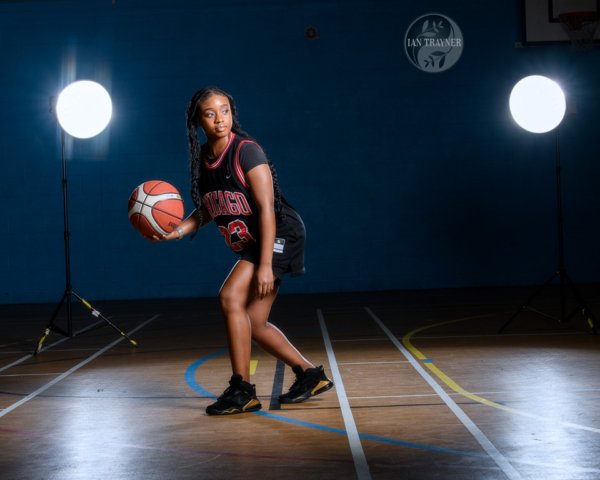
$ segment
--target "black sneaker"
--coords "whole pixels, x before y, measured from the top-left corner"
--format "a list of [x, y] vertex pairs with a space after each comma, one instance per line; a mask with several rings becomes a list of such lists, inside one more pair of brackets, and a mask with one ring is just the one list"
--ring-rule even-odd
[[230, 385], [217, 400], [217, 401], [206, 408], [207, 415], [226, 415], [235, 414], [260, 410], [262, 406], [256, 396], [255, 385], [250, 384], [242, 380], [242, 377], [238, 374], [234, 374], [229, 383]]
[[297, 403], [302, 402], [313, 396], [320, 394], [332, 388], [334, 384], [325, 374], [322, 366], [306, 369], [304, 372], [300, 366], [296, 366], [291, 369], [296, 375], [296, 379], [290, 388], [289, 392], [279, 396], [280, 403]]

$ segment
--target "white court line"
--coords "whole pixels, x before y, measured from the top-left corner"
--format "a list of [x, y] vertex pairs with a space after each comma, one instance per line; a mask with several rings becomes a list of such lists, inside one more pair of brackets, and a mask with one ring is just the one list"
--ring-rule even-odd
[[[0, 368], [0, 372], [7, 370], [33, 357], [33, 353], [31, 353], [22, 357], [11, 363]], [[65, 337], [60, 339], [41, 349], [42, 350], [39, 352], [48, 350], [68, 340], [71, 337]], [[75, 332], [74, 335], [75, 336], [80, 332], [85, 330], [90, 329], [102, 323], [102, 321], [98, 321], [86, 327]]]
[[[364, 396], [356, 396], [348, 397], [349, 399], [356, 400], [361, 399], [365, 400], [388, 399], [405, 399], [410, 398], [429, 397], [433, 397], [438, 398], [438, 395], [435, 393], [431, 393], [429, 394], [415, 394], [393, 395], [386, 395]], [[463, 396], [457, 393], [449, 393], [450, 396], [461, 397]]]
[[[22, 405], [36, 397], [64, 379], [81, 368], [94, 360], [124, 340], [126, 338], [122, 336], [116, 340], [62, 374], [32, 393], [19, 401], [0, 411], [0, 418], [6, 415]], [[157, 314], [127, 333], [130, 335], [136, 332], [161, 315]]]
[[376, 342], [385, 341], [389, 340], [385, 337], [380, 337], [376, 338], [361, 338], [341, 339], [337, 339], [332, 341], [332, 343], [336, 343], [355, 342], [365, 342], [374, 341]]
[[358, 479], [361, 480], [370, 480], [371, 476], [368, 464], [362, 447], [357, 429], [350, 407], [349, 403], [338, 367], [332, 345], [325, 323], [324, 317], [321, 309], [317, 309], [317, 314], [327, 352], [328, 359], [334, 380], [337, 394], [340, 405], [345, 427], [347, 434], [355, 467]]
[[401, 353], [406, 357], [413, 367], [438, 395], [467, 429], [475, 439], [510, 480], [521, 480], [522, 478], [518, 471], [511, 464], [497, 449], [485, 435], [477, 426], [445, 391], [410, 353], [401, 343], [396, 337], [373, 312], [370, 308], [364, 307], [371, 318], [375, 321]]
[[[421, 394], [388, 395], [359, 396], [347, 397], [350, 399], [366, 399], [370, 400], [383, 399], [391, 399], [398, 398], [396, 399], [423, 397], [437, 397], [437, 393], [425, 393]], [[475, 392], [470, 392], [475, 395], [480, 396], [503, 395], [514, 394], [514, 391], [507, 390], [509, 391], [497, 391]], [[595, 389], [582, 389], [570, 390], [570, 393], [576, 394], [585, 393], [595, 393], [600, 392], [600, 389], [593, 388]], [[466, 403], [475, 403], [474, 401], [467, 398], [460, 393], [454, 392], [450, 392], [447, 394], [454, 397], [465, 398], [469, 401]], [[529, 391], [526, 390], [522, 393], [536, 396], [540, 395], [540, 389], [532, 389]], [[573, 426], [572, 424], [567, 426]]]
[[[550, 336], [579, 335], [588, 335], [587, 333], [574, 331], [561, 331], [559, 332], [520, 333], [485, 334], [457, 335], [415, 335], [410, 338], [419, 339], [450, 339], [473, 338], [492, 338], [515, 337], [537, 337]], [[388, 337], [370, 337], [368, 338], [355, 338], [339, 339], [333, 340], [333, 343], [370, 342], [377, 342], [388, 341]]]
[[570, 331], [572, 332], [562, 331], [561, 332], [529, 333], [516, 333], [512, 334], [508, 333], [497, 334], [481, 334], [459, 335], [429, 335], [425, 334], [421, 335], [415, 335], [410, 338], [418, 339], [451, 339], [474, 338], [493, 338], [516, 337], [544, 337], [572, 335], [579, 335], [583, 336], [588, 334], [584, 332]]
[[[74, 352], [91, 351], [95, 351], [95, 348], [64, 348], [62, 349], [54, 349], [53, 351], [54, 353], [59, 352]], [[9, 355], [22, 354], [27, 352], [27, 350], [22, 350], [18, 351], [8, 351], [0, 352], [0, 355]], [[46, 351], [53, 346], [49, 344], [49, 346], [43, 349], [42, 351]], [[71, 337], [66, 337], [65, 340], [67, 340]]]
[[[28, 354], [7, 365], [0, 367], [0, 372], [7, 370], [33, 357], [35, 355], [31, 354]], [[51, 344], [43, 350], [51, 349], [50, 348], [66, 341], [70, 338], [66, 337], [65, 337]]]
[[338, 362], [338, 365], [370, 365], [391, 364], [402, 364], [407, 363], [409, 362], [405, 360], [403, 361], [375, 361], [353, 362]]
[[10, 355], [23, 354], [31, 350], [29, 349], [25, 350], [13, 351], [0, 351], [0, 355]]

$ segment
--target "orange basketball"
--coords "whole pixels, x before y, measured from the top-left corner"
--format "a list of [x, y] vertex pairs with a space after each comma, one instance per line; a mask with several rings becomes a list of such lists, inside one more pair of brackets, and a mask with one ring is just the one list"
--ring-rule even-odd
[[154, 240], [153, 236], [160, 237], [173, 231], [182, 221], [184, 214], [184, 203], [177, 188], [167, 182], [158, 180], [151, 180], [143, 183], [134, 189], [129, 199], [128, 206], [128, 214], [130, 222], [139, 233], [147, 239]]

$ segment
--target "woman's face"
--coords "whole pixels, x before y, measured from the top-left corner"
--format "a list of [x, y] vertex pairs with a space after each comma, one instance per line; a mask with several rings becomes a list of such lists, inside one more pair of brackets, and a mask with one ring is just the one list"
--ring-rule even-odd
[[214, 94], [202, 101], [199, 105], [199, 119], [200, 125], [209, 141], [213, 142], [222, 138], [228, 137], [232, 127], [232, 117], [230, 104], [226, 96]]

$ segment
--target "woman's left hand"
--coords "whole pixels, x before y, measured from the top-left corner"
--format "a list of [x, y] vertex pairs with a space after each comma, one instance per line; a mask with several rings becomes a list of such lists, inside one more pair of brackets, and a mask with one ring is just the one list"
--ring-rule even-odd
[[256, 281], [257, 295], [259, 298], [263, 298], [271, 294], [274, 290], [274, 277], [271, 265], [259, 265], [259, 266], [256, 272]]

